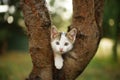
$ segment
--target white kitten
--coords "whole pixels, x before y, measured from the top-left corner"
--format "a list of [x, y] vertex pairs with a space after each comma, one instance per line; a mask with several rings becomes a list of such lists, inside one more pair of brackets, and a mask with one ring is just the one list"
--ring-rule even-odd
[[73, 47], [73, 43], [74, 44], [76, 37], [77, 31], [74, 27], [70, 32], [64, 33], [66, 32], [58, 32], [58, 31], [55, 26], [52, 26], [51, 29], [51, 46], [53, 50], [54, 54], [55, 67], [58, 69], [61, 69], [63, 66], [63, 61], [64, 61], [62, 57], [62, 53], [63, 54], [70, 51]]

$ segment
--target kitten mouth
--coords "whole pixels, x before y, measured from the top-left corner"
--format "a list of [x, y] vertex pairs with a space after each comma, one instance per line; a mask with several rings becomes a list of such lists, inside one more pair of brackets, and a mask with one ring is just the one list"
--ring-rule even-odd
[[64, 53], [64, 51], [59, 51], [60, 53]]
[[64, 52], [63, 49], [64, 48], [60, 48], [60, 52], [63, 53]]

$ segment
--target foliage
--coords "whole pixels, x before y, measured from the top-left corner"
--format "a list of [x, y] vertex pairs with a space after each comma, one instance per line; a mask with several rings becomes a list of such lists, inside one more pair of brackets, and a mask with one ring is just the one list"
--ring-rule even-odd
[[[4, 45], [4, 43], [8, 43], [7, 44], [8, 49], [15, 50], [20, 50], [27, 51], [28, 47], [29, 46], [25, 46], [24, 48], [23, 46], [25, 45], [22, 43], [25, 42], [26, 42], [26, 45], [27, 45], [27, 37], [23, 37], [27, 35], [25, 34], [24, 30], [26, 29], [24, 24], [23, 17], [21, 13], [20, 7], [19, 0], [8, 0], [4, 1], [6, 0], [1, 0], [0, 2], [0, 6], [8, 6], [8, 10], [5, 12], [1, 12], [0, 15], [0, 51], [4, 48], [2, 48]], [[21, 45], [14, 44], [15, 47], [14, 48], [12, 43], [11, 45], [11, 43], [16, 40], [18, 44], [19, 43], [23, 44], [24, 45]], [[19, 39], [15, 38], [18, 36], [19, 36]], [[23, 47], [23, 48], [24, 49], [19, 48], [21, 47]], [[24, 41], [22, 40], [26, 40]]]
[[117, 51], [118, 43], [120, 40], [119, 35], [120, 37], [120, 15], [119, 17], [120, 13], [120, 6], [119, 8], [120, 1], [118, 0], [105, 0], [104, 16], [103, 25], [103, 29], [104, 35], [102, 36], [107, 37], [113, 39], [114, 43], [113, 48], [112, 46], [113, 54], [113, 60], [117, 61], [117, 57], [118, 53]]
[[119, 7], [120, 1], [118, 0], [105, 0], [104, 16], [103, 24], [104, 36], [106, 37], [113, 38], [114, 39], [116, 35], [119, 36], [116, 34], [119, 34], [120, 36], [120, 24], [119, 26], [120, 22], [120, 15], [119, 17], [120, 13], [120, 5]]
[[[67, 27], [70, 25], [70, 22], [71, 22], [71, 12], [70, 11], [68, 11], [67, 7], [65, 5], [62, 5], [66, 3], [67, 6], [67, 0], [47, 0], [48, 3], [48, 8], [49, 8], [50, 14], [51, 15], [51, 19], [53, 24], [57, 26], [55, 27], [62, 28], [63, 31], [66, 31]], [[66, 13], [69, 12], [69, 15], [67, 15]], [[64, 14], [65, 14], [65, 17], [64, 17]], [[65, 17], [67, 17], [67, 19]], [[71, 0], [70, 0], [71, 1]], [[70, 6], [69, 7], [70, 7]], [[72, 9], [71, 9], [72, 10]], [[68, 17], [67, 16], [68, 16]]]

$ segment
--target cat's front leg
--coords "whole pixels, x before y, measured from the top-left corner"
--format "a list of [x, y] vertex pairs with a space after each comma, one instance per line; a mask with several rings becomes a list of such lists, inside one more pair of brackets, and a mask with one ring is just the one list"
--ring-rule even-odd
[[61, 69], [63, 66], [63, 61], [64, 61], [61, 54], [59, 54], [55, 53], [54, 56], [55, 66], [57, 69]]

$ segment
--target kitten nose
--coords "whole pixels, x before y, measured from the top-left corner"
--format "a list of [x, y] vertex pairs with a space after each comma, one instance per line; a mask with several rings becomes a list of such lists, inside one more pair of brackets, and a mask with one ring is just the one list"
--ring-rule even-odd
[[60, 52], [63, 52], [63, 48], [60, 48]]

